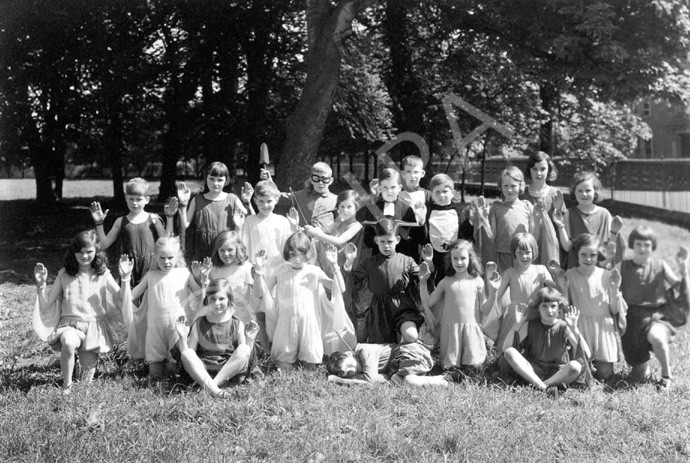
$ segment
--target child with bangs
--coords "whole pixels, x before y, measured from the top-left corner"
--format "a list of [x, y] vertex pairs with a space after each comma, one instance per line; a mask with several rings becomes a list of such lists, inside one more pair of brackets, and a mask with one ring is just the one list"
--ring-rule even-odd
[[[64, 267], [59, 272], [48, 294], [46, 292], [48, 271], [42, 263], [37, 263], [34, 270], [34, 275], [37, 286], [37, 301], [34, 316], [34, 329], [41, 338], [49, 344], [52, 349], [60, 352], [60, 363], [62, 375], [62, 395], [71, 395], [72, 379], [75, 366], [75, 353], [79, 352], [79, 362], [81, 369], [80, 380], [91, 383], [95, 373], [99, 354], [109, 352], [113, 344], [113, 334], [106, 318], [108, 307], [107, 292], [115, 296], [120, 292], [120, 288], [107, 268], [107, 260], [95, 232], [89, 230], [81, 232], [75, 236], [64, 259]], [[123, 282], [123, 286], [129, 286], [127, 282]]]
[[[171, 215], [176, 210], [179, 204], [181, 229], [185, 231], [185, 252], [190, 261], [200, 261], [205, 257], [211, 256], [213, 241], [220, 232], [227, 230], [240, 230], [247, 214], [252, 212], [250, 201], [253, 191], [250, 184], [246, 182], [242, 192], [242, 200], [233, 193], [224, 192], [225, 187], [230, 184], [231, 177], [227, 166], [221, 162], [213, 162], [206, 170], [204, 191], [200, 194], [196, 194], [190, 201], [191, 191], [183, 181], [178, 184], [177, 197], [170, 204]], [[191, 233], [185, 230], [191, 227]]]
[[477, 202], [476, 226], [475, 231], [483, 234], [474, 240], [481, 243], [483, 261], [496, 261], [501, 274], [513, 266], [513, 256], [510, 249], [511, 239], [518, 233], [531, 233], [538, 241], [539, 237], [540, 218], [541, 212], [537, 207], [537, 215], [535, 215], [535, 207], [528, 200], [520, 200], [519, 196], [525, 191], [524, 175], [516, 166], [509, 166], [499, 174], [497, 182], [502, 194], [502, 200], [493, 202], [487, 212], [484, 198], [480, 197]]
[[[261, 298], [270, 298], [275, 287], [275, 308], [277, 319], [274, 330], [266, 320], [268, 336], [272, 337], [271, 358], [281, 371], [290, 371], [298, 361], [306, 367], [312, 368], [321, 363], [324, 352], [319, 313], [319, 288], [321, 284], [330, 290], [334, 283], [333, 279], [329, 278], [322, 269], [309, 263], [314, 257], [313, 244], [308, 236], [302, 232], [297, 232], [287, 239], [282, 254], [284, 261], [274, 273], [264, 279], [266, 261], [264, 253], [259, 253], [254, 264], [258, 281], [256, 295]], [[345, 287], [337, 262], [337, 251], [334, 245], [328, 245], [326, 255], [334, 276], [340, 288]]]
[[[515, 373], [532, 386], [553, 396], [559, 396], [558, 387], [563, 387], [575, 381], [583, 371], [583, 364], [575, 359], [577, 355], [568, 352], [571, 347], [576, 351], [581, 350], [585, 356], [589, 358], [589, 348], [579, 332], [577, 324], [580, 312], [573, 306], [567, 306], [563, 295], [556, 289], [546, 287], [538, 290], [530, 298], [529, 305], [514, 305], [514, 313], [515, 324], [510, 337], [506, 341], [506, 347], [502, 355]], [[559, 318], [562, 313], [563, 319]]]
[[[430, 274], [427, 264], [423, 263], [420, 269], [421, 287], [421, 297], [428, 320], [433, 326], [440, 325], [440, 350], [439, 354], [441, 365], [444, 369], [462, 368], [469, 372], [476, 371], [484, 363], [487, 353], [481, 325], [482, 316], [488, 313], [493, 303], [498, 280], [490, 280], [489, 297], [485, 294], [484, 282], [481, 277], [482, 266], [471, 243], [465, 240], [456, 240], [448, 247], [449, 263], [445, 277], [430, 296], [425, 283]], [[430, 308], [443, 299], [442, 313], [439, 318], [434, 315]]]
[[679, 273], [674, 272], [665, 261], [652, 257], [657, 247], [657, 235], [650, 227], [638, 226], [628, 236], [628, 245], [633, 251], [633, 258], [622, 262], [618, 266], [621, 276], [621, 293], [628, 306], [626, 315], [627, 327], [621, 338], [622, 349], [627, 363], [632, 367], [631, 376], [636, 379], [647, 379], [649, 375], [650, 352], [653, 352], [661, 367], [661, 378], [657, 386], [662, 390], [670, 388], [672, 384], [669, 347], [676, 335], [679, 324], [672, 321], [668, 311], [668, 304], [672, 303], [671, 297], [676, 298], [676, 289], [685, 302], [679, 302], [687, 306], [688, 288], [687, 266], [688, 262], [688, 249], [681, 246], [676, 256]]
[[[514, 312], [511, 308], [517, 305], [528, 303], [530, 297], [534, 291], [545, 287], [556, 288], [555, 282], [546, 266], [533, 263], [538, 258], [539, 252], [537, 242], [533, 235], [526, 233], [518, 233], [510, 240], [510, 249], [513, 260], [513, 266], [503, 272], [500, 278], [500, 285], [496, 293], [497, 309], [496, 315], [498, 319], [498, 330], [495, 344], [499, 353], [503, 350], [503, 345], [515, 322], [513, 318]], [[497, 265], [493, 262], [487, 262], [487, 279], [497, 274]], [[507, 303], [503, 297], [509, 289]]]
[[[104, 222], [110, 210], [103, 211], [99, 202], [92, 202], [90, 206], [91, 213], [101, 246], [104, 250], [108, 249], [116, 242], [118, 246], [116, 255], [128, 255], [133, 262], [132, 285], [136, 286], [151, 267], [154, 260], [154, 244], [158, 238], [164, 237], [167, 233], [159, 216], [145, 211], [145, 206], [150, 202], [149, 187], [148, 182], [141, 178], [133, 178], [125, 185], [125, 197], [129, 214], [117, 218], [106, 236], [104, 229]], [[172, 232], [173, 220], [167, 220], [167, 232]]]
[[[602, 200], [603, 186], [594, 172], [579, 172], [574, 175], [570, 193], [570, 197], [578, 203], [563, 214], [555, 210], [553, 217], [553, 222], [558, 231], [558, 235], [562, 248], [568, 253], [564, 268], [568, 269], [578, 267], [578, 257], [572, 249], [572, 239], [584, 233], [597, 236], [607, 249], [607, 253], [613, 265], [622, 261], [625, 248], [625, 242], [620, 232], [622, 221], [619, 216], [613, 217], [607, 209], [596, 204]], [[601, 266], [606, 265], [606, 261]]]

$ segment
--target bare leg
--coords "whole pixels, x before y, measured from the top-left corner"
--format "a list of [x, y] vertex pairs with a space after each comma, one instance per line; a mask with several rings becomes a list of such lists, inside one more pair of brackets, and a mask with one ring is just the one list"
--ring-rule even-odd
[[68, 330], [63, 333], [60, 338], [61, 345], [62, 343], [60, 362], [63, 381], [62, 389], [65, 391], [69, 390], [72, 384], [72, 377], [75, 364], [75, 353], [81, 344], [81, 341], [75, 333]]
[[632, 366], [631, 376], [636, 379], [646, 379], [649, 375], [649, 361], [641, 364]]
[[258, 332], [259, 341], [265, 354], [270, 354], [271, 350], [271, 346], [269, 338], [267, 333], [266, 326], [265, 313], [261, 312], [256, 314], [257, 322], [259, 326], [259, 334]]
[[513, 370], [518, 373], [521, 377], [541, 390], [546, 390], [548, 386], [540, 379], [534, 371], [530, 363], [513, 347], [510, 347], [504, 351], [505, 360], [506, 359]]
[[403, 323], [400, 328], [402, 339], [402, 343], [409, 343], [416, 342], [418, 338], [418, 331], [415, 323], [410, 321]]
[[440, 386], [445, 387], [449, 386], [449, 382], [445, 380], [443, 376], [427, 376], [409, 375], [404, 376], [404, 381], [409, 384], [415, 386]]
[[551, 377], [544, 381], [544, 385], [548, 386], [567, 385], [574, 381], [580, 375], [582, 368], [579, 362], [575, 361], [571, 361], [567, 364]]
[[652, 346], [653, 351], [660, 364], [662, 377], [670, 378], [669, 340], [668, 328], [660, 324], [652, 324], [647, 335], [647, 339]]
[[226, 381], [246, 371], [251, 353], [251, 349], [246, 343], [238, 346], [231, 356], [212, 381], [219, 387]]
[[81, 367], [81, 375], [80, 380], [87, 383], [91, 383], [94, 377], [96, 369], [98, 358], [98, 353], [89, 351], [80, 352], [79, 356], [79, 360]]

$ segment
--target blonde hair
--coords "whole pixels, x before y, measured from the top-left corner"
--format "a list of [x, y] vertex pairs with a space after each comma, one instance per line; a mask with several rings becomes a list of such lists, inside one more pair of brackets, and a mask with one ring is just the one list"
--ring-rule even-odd
[[159, 252], [168, 247], [172, 247], [175, 251], [177, 253], [175, 267], [186, 267], [186, 262], [183, 255], [180, 242], [178, 238], [173, 236], [168, 236], [166, 237], [162, 237], [157, 240], [154, 245], [154, 251], [156, 258], [153, 263], [151, 269], [154, 270], [159, 270], [158, 261], [157, 257], [158, 257]]
[[497, 183], [500, 190], [503, 185], [503, 181], [504, 177], [508, 177], [515, 181], [519, 182], [519, 192], [520, 194], [524, 193], [525, 187], [525, 183], [524, 176], [522, 172], [518, 167], [514, 166], [510, 166], [505, 169], [499, 174]]
[[149, 196], [149, 183], [144, 179], [139, 177], [135, 177], [128, 182], [125, 187], [125, 195], [134, 195]]

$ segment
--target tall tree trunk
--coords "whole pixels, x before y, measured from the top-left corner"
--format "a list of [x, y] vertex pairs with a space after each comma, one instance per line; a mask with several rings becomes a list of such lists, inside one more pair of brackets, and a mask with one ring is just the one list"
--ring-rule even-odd
[[556, 155], [554, 131], [555, 110], [558, 99], [557, 89], [551, 84], [547, 82], [543, 82], [540, 86], [540, 96], [542, 109], [549, 114], [548, 119], [541, 124], [539, 135], [539, 149], [547, 153], [552, 156]]
[[307, 0], [307, 28], [308, 36], [307, 77], [298, 105], [288, 121], [286, 139], [280, 161], [280, 166], [276, 180], [282, 190], [290, 186], [298, 189], [308, 175], [311, 165], [315, 160], [322, 137], [327, 117], [331, 109], [334, 95], [339, 81], [340, 51], [340, 43], [350, 35], [352, 22], [358, 13], [373, 4], [375, 0], [341, 0], [334, 7], [329, 0]]
[[110, 123], [107, 128], [105, 143], [108, 150], [108, 156], [113, 183], [113, 196], [115, 204], [119, 205], [125, 203], [125, 197], [123, 188], [122, 149], [122, 140], [123, 136], [122, 129], [122, 121], [119, 112], [115, 109], [111, 109]]

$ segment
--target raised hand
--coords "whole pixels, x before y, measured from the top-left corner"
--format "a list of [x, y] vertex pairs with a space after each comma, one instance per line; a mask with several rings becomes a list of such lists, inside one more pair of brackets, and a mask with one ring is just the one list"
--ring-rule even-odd
[[257, 274], [263, 274], [266, 266], [267, 254], [265, 249], [260, 249], [255, 255], [255, 260], [254, 269]]
[[337, 265], [338, 257], [338, 250], [336, 246], [332, 244], [330, 244], [326, 246], [326, 248], [324, 254], [329, 263], [334, 267], [338, 266]]
[[516, 303], [512, 305], [512, 309], [514, 312], [515, 324], [521, 324], [527, 321], [527, 315], [528, 305], [524, 303]]
[[487, 275], [491, 278], [494, 274], [498, 273], [497, 270], [497, 264], [493, 261], [488, 261], [486, 264], [485, 269], [486, 275]]
[[346, 258], [346, 261], [351, 264], [355, 259], [358, 251], [356, 246], [352, 243], [347, 243], [344, 248], [343, 252]]
[[580, 312], [575, 306], [571, 305], [564, 308], [564, 320], [569, 327], [573, 329], [577, 327], [577, 323], [580, 315]]
[[250, 182], [245, 182], [243, 187], [241, 187], [241, 197], [243, 202], [246, 203], [250, 202], [254, 192], [254, 189]]
[[563, 213], [561, 209], [554, 209], [552, 220], [553, 224], [557, 227], [564, 227], [564, 217]]
[[370, 190], [372, 196], [377, 196], [379, 192], [379, 179], [375, 178], [371, 180], [369, 184]]
[[170, 197], [167, 202], [164, 206], [164, 214], [168, 217], [172, 217], [176, 214], [179, 207], [179, 202], [177, 198], [178, 197]]
[[245, 325], [245, 331], [244, 331], [246, 339], [246, 343], [251, 347], [253, 347], [255, 338], [258, 334], [260, 328], [258, 324], [253, 320], [249, 320]]
[[432, 262], [433, 258], [433, 246], [429, 243], [423, 246], [421, 253], [421, 255], [424, 261], [428, 263]]
[[179, 204], [184, 207], [187, 207], [191, 196], [191, 191], [184, 181], [177, 184], [177, 197], [179, 200]]
[[36, 283], [38, 287], [42, 287], [46, 286], [47, 282], [47, 278], [48, 272], [46, 267], [41, 263], [36, 263], [34, 270], [34, 276]]
[[611, 224], [611, 234], [616, 234], [621, 230], [623, 223], [623, 222], [620, 216], [616, 215], [617, 216], [614, 216], [612, 221]]
[[123, 254], [120, 259], [119, 264], [119, 271], [121, 279], [129, 279], [133, 270], [134, 263], [127, 254]]
[[92, 218], [95, 223], [102, 223], [105, 219], [109, 211], [109, 209], [102, 211], [100, 203], [95, 201], [90, 204], [90, 210]]
[[192, 274], [196, 275], [200, 275], [201, 262], [195, 260], [191, 262], [190, 267]]
[[606, 260], [609, 261], [608, 266], [611, 266], [614, 258], [615, 258], [617, 247], [616, 243], [613, 241], [611, 241], [606, 244], [604, 252]]
[[428, 263], [425, 261], [420, 264], [419, 269], [419, 277], [421, 281], [426, 281], [429, 277], [431, 273]]
[[299, 226], [299, 222], [300, 220], [298, 211], [293, 207], [291, 207], [287, 216], [287, 217], [289, 221], [293, 227], [297, 227]]
[[553, 204], [554, 209], [557, 210], [561, 210], [561, 212], [564, 205], [563, 191], [558, 188], [556, 190], [556, 195]]
[[621, 274], [617, 268], [613, 268], [615, 269], [611, 270], [610, 277], [610, 286], [613, 291], [616, 292], [619, 290], [622, 280]]
[[175, 329], [179, 337], [183, 339], [187, 339], [190, 330], [189, 329], [185, 316], [180, 316], [175, 324]]
[[263, 169], [263, 167], [260, 171], [260, 178], [261, 180], [272, 181], [272, 178], [270, 173], [267, 169]]
[[676, 260], [681, 269], [682, 272], [685, 273], [689, 254], [689, 252], [687, 248], [683, 246], [680, 246], [679, 249], [678, 253], [676, 255]]
[[501, 282], [501, 276], [498, 271], [493, 271], [495, 272], [489, 273], [487, 271], [487, 275], [489, 275], [488, 281], [491, 291], [496, 292], [500, 286]]

